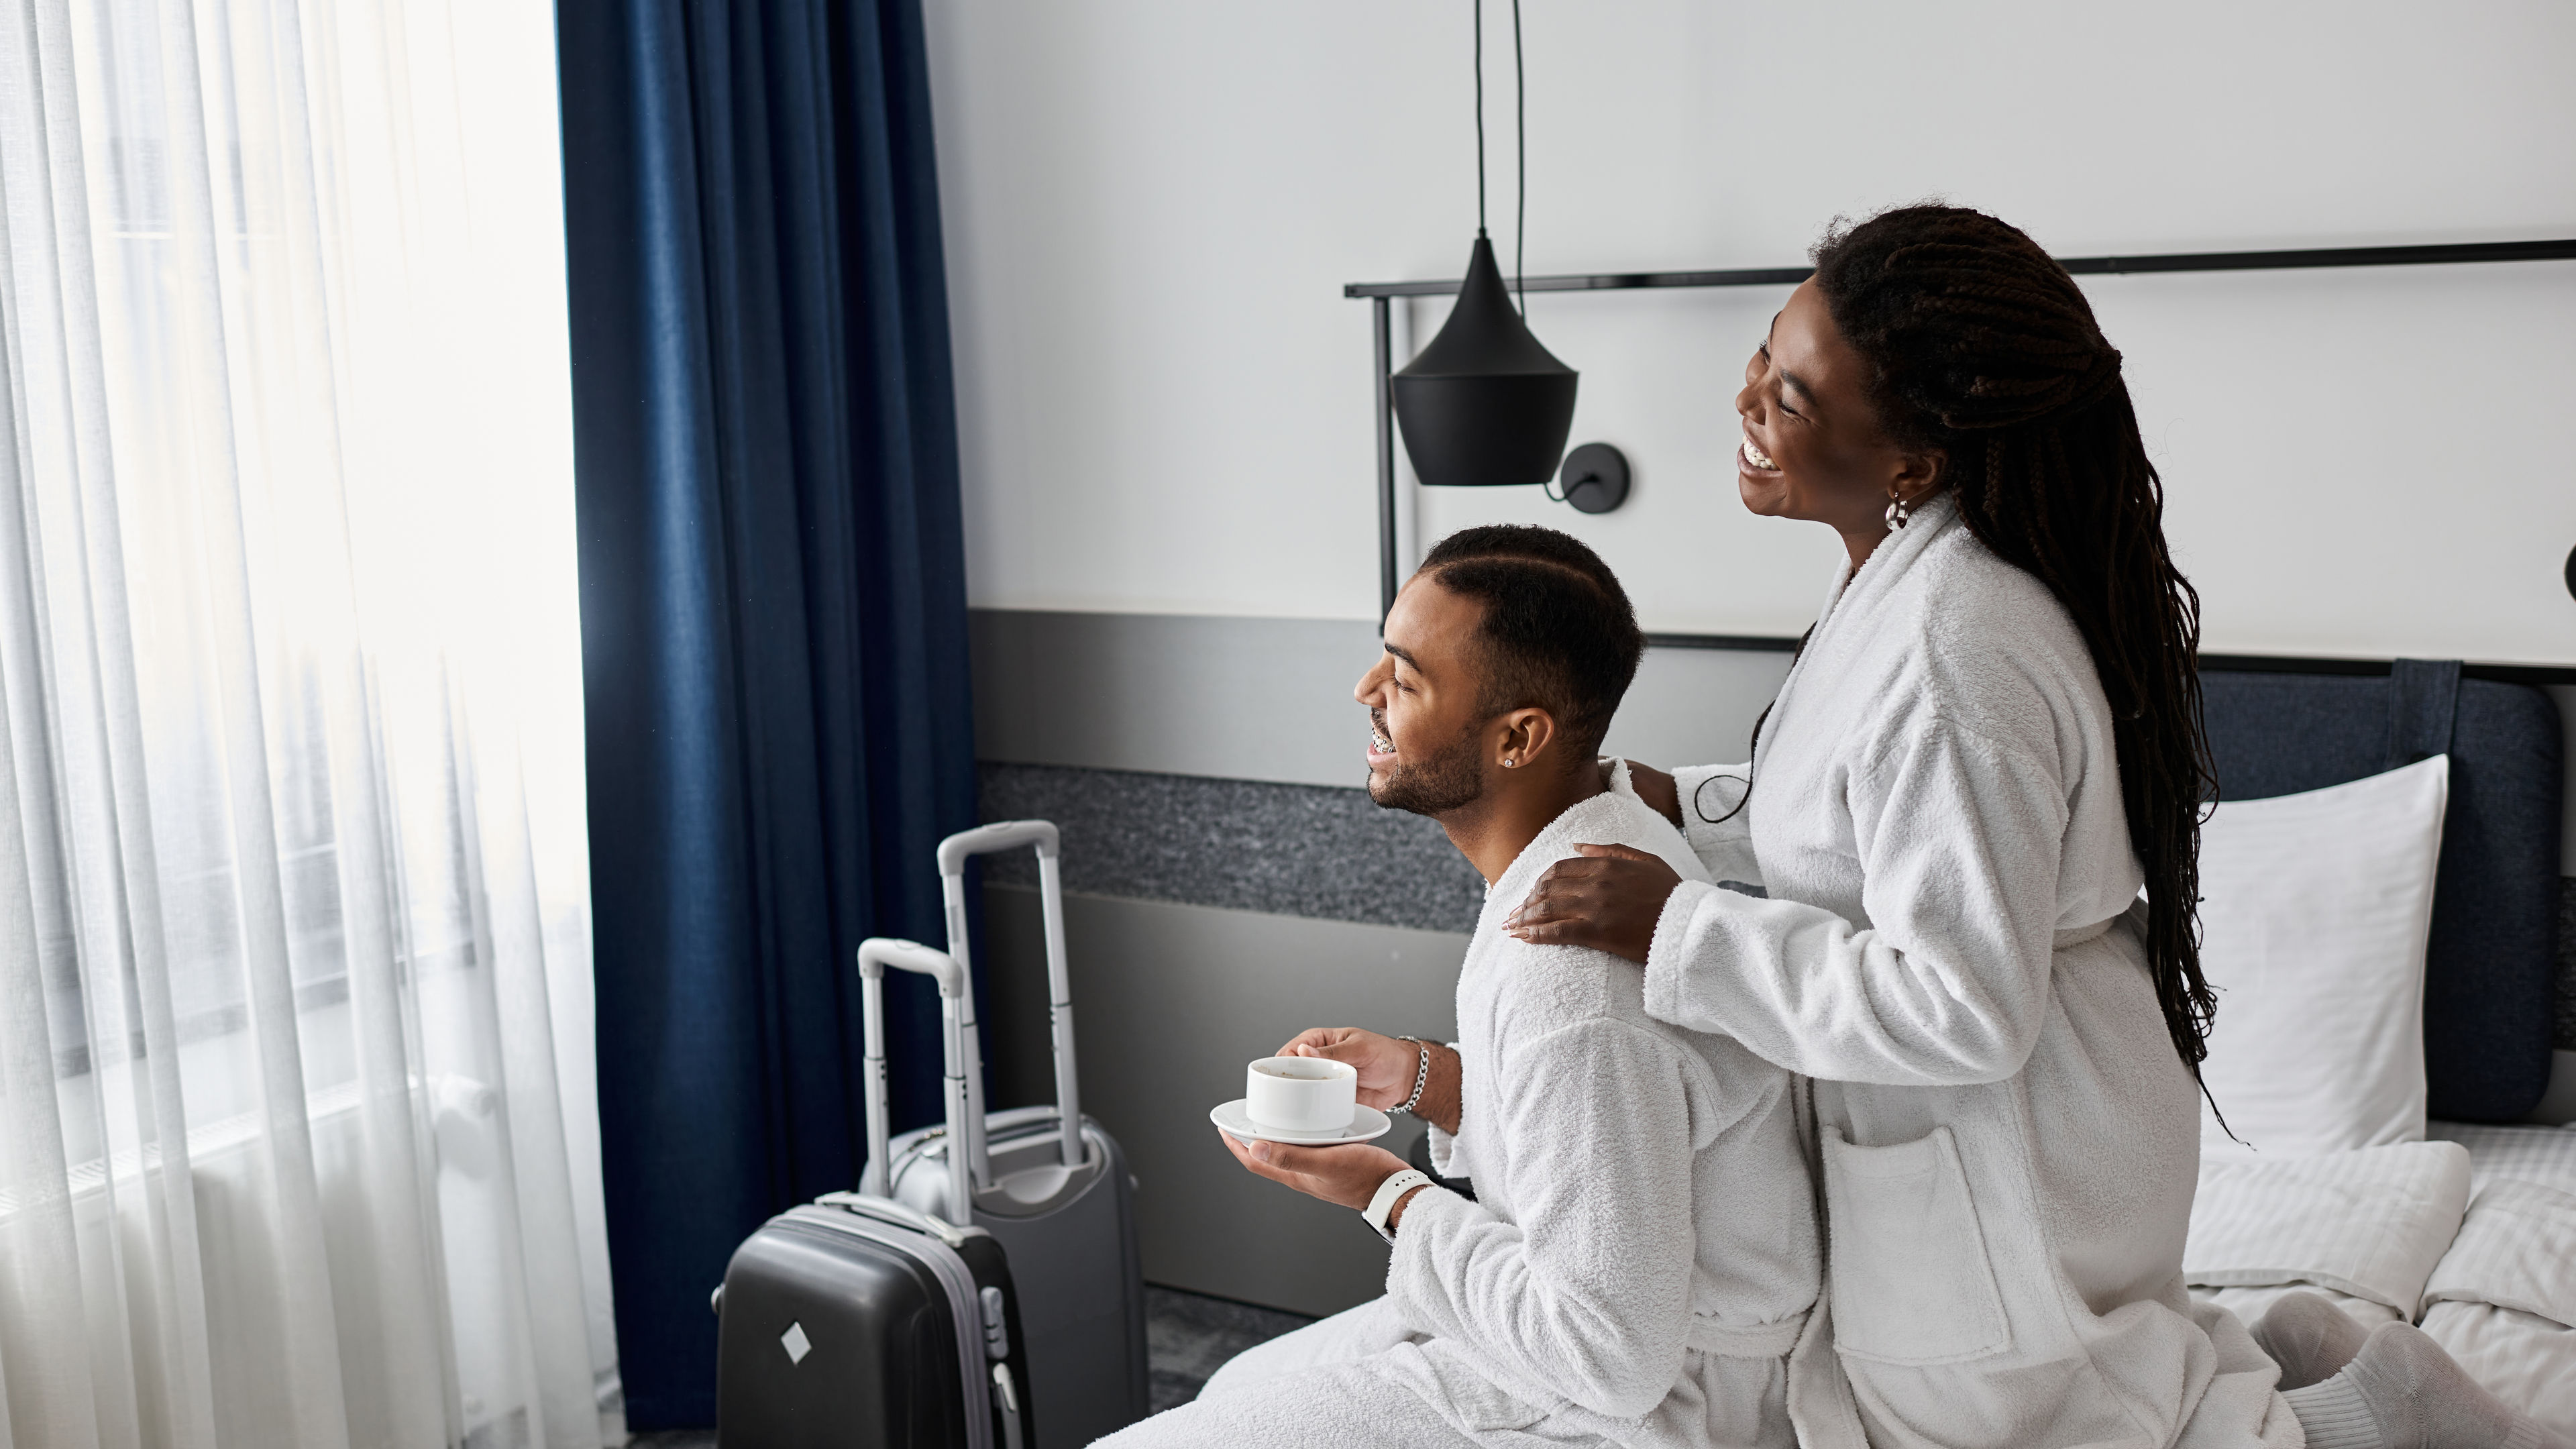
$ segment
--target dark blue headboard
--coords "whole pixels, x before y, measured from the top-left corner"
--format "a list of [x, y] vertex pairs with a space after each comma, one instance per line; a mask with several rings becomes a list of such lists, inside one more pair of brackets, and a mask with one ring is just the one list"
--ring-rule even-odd
[[2460, 677], [2460, 665], [2400, 660], [2387, 678], [2209, 669], [2203, 673], [2209, 735], [2222, 799], [2262, 798], [2340, 784], [2446, 751], [2451, 757], [2450, 795], [2439, 862], [2427, 965], [2425, 1028], [2431, 1116], [2455, 1121], [2518, 1121], [2537, 1104], [2549, 1080], [2561, 820], [2561, 729], [2555, 706], [2544, 692], [2527, 686]]

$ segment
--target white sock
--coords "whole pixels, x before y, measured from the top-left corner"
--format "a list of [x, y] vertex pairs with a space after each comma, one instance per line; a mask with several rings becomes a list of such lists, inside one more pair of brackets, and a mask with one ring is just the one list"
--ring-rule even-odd
[[2370, 1330], [2320, 1294], [2304, 1291], [2287, 1294], [2277, 1300], [2250, 1330], [2257, 1343], [2282, 1370], [2278, 1386], [2284, 1392], [2325, 1382], [2339, 1372], [2360, 1350]]
[[2388, 1323], [2371, 1332], [2360, 1351], [2343, 1370], [2324, 1382], [2283, 1394], [2306, 1431], [2311, 1449], [2576, 1449], [2576, 1445], [2505, 1404], [2475, 1382], [2434, 1340], [2409, 1324]]
[[2307, 1449], [2393, 1449], [2382, 1436], [2379, 1425], [2356, 1386], [2340, 1373], [2323, 1382], [2282, 1391], [2305, 1433]]

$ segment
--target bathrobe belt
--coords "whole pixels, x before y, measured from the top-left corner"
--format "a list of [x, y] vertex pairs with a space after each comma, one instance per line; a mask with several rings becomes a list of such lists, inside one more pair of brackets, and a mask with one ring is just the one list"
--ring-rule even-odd
[[2111, 926], [2123, 918], [2125, 912], [2088, 926], [2053, 932], [2052, 951], [2063, 951], [2097, 939], [2106, 934]]
[[1758, 1325], [1731, 1326], [1696, 1317], [1691, 1321], [1686, 1338], [1687, 1348], [1720, 1357], [1761, 1359], [1785, 1357], [1794, 1348], [1810, 1314], [1803, 1311], [1792, 1317]]
[[2144, 931], [2144, 902], [2129, 910], [2086, 926], [2052, 932], [2052, 951], [2063, 951], [2098, 939], [2106, 934], [2113, 925], [2132, 915], [2137, 916], [2140, 930]]

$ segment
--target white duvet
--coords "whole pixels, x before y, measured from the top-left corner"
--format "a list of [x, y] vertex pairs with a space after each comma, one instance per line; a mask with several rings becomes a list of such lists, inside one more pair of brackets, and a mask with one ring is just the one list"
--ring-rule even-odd
[[2225, 1306], [2250, 1323], [2282, 1294], [2304, 1288], [2323, 1293], [2363, 1323], [2415, 1320], [2497, 1396], [2561, 1432], [2576, 1433], [2576, 1209], [2576, 1129], [2467, 1127], [2436, 1122], [2431, 1141], [2274, 1161], [2204, 1163], [2185, 1253], [2185, 1275], [2196, 1297]]
[[2490, 1390], [2547, 1426], [2576, 1434], [2576, 1130], [2540, 1127], [2476, 1127], [2435, 1122], [2429, 1130], [2469, 1150], [2475, 1193], [2455, 1242], [2428, 1282], [2420, 1325]]
[[2211, 1161], [2203, 1163], [2185, 1250], [2184, 1275], [2198, 1297], [2225, 1305], [2251, 1323], [2273, 1299], [2297, 1288], [2321, 1290], [2366, 1324], [2414, 1318], [2428, 1280], [2455, 1237], [2471, 1197], [2470, 1154], [2450, 1142], [2421, 1142], [2270, 1161]]

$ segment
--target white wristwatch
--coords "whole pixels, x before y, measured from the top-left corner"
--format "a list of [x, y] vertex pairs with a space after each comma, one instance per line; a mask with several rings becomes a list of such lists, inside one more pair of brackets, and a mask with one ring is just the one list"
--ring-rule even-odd
[[1386, 1219], [1404, 1195], [1415, 1187], [1429, 1185], [1432, 1179], [1421, 1171], [1409, 1168], [1392, 1175], [1383, 1181], [1362, 1214], [1370, 1227], [1383, 1239], [1392, 1243], [1393, 1232]]

